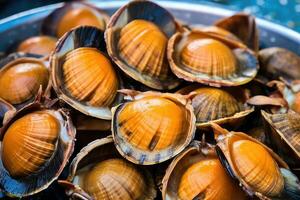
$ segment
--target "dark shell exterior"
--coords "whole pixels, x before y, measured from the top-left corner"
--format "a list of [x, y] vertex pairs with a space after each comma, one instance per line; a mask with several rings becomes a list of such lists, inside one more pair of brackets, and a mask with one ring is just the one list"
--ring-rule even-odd
[[252, 16], [248, 14], [244, 13], [239, 13], [234, 15], [227, 18], [224, 18], [215, 22], [215, 26], [222, 28], [232, 33], [236, 36], [248, 46], [248, 47], [256, 52], [258, 51], [259, 47], [258, 30], [256, 26], [255, 18]]
[[300, 68], [299, 70], [300, 62], [300, 57], [296, 54], [286, 49], [275, 47], [271, 47], [269, 48], [263, 49], [259, 51], [259, 59], [261, 66], [262, 71], [264, 75], [272, 79], [276, 79], [280, 77], [282, 77], [290, 81], [293, 80], [300, 79]]
[[[55, 181], [61, 173], [68, 161], [74, 149], [74, 146], [76, 131], [69, 116], [62, 109], [58, 110], [50, 110], [46, 108], [38, 102], [34, 102], [25, 107], [20, 110], [5, 124], [1, 130], [1, 141], [0, 145], [2, 146], [3, 138], [5, 136], [6, 130], [10, 127], [12, 123], [18, 119], [29, 113], [36, 111], [41, 111], [46, 110], [56, 117], [60, 124], [60, 132], [56, 143], [56, 147], [54, 153], [51, 157], [49, 161], [37, 172], [33, 174], [26, 176], [18, 178], [14, 178], [9, 175], [8, 171], [4, 168], [2, 160], [0, 162], [0, 184], [2, 188], [6, 195], [13, 197], [23, 197], [35, 194], [49, 187], [49, 185]], [[0, 155], [2, 158], [2, 150]]]
[[282, 114], [270, 114], [262, 110], [262, 115], [266, 123], [265, 124], [267, 128], [266, 132], [268, 137], [271, 141], [272, 147], [276, 152], [284, 158], [291, 168], [298, 169], [300, 168], [300, 122], [299, 124], [300, 119], [300, 115], [292, 111]]
[[196, 118], [196, 125], [198, 129], [205, 129], [210, 126], [210, 122], [216, 123], [220, 125], [223, 124], [227, 124], [231, 127], [238, 127], [246, 117], [255, 110], [246, 104], [247, 96], [244, 89], [238, 87], [236, 88], [216, 88], [203, 86], [195, 84], [181, 89], [177, 92], [181, 94], [186, 95], [190, 94], [192, 96], [191, 99], [192, 104]]

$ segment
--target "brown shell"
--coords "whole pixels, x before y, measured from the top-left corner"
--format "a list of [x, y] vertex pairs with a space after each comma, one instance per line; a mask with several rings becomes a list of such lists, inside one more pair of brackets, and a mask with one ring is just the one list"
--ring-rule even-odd
[[236, 183], [226, 172], [212, 147], [203, 147], [195, 142], [194, 142], [192, 146], [188, 147], [185, 151], [175, 158], [169, 166], [163, 179], [163, 187], [162, 189], [163, 199], [172, 199], [185, 200], [194, 199], [217, 200], [224, 200], [239, 199], [237, 200], [247, 199], [246, 195]]
[[166, 10], [153, 2], [137, 0], [139, 1], [133, 1], [120, 8], [111, 18], [105, 32], [105, 37], [107, 45], [107, 49], [108, 53], [113, 60], [127, 75], [149, 87], [160, 90], [165, 89], [171, 89], [177, 86], [179, 83], [175, 76], [172, 73], [169, 66], [166, 54], [168, 40], [177, 30], [178, 26], [172, 15]]
[[280, 196], [284, 189], [284, 180], [281, 174], [279, 167], [289, 168], [288, 167], [285, 162], [278, 157], [274, 152], [263, 144], [251, 137], [241, 132], [230, 132], [223, 136], [219, 137], [217, 141], [217, 152], [224, 166], [231, 175], [231, 176], [236, 178], [241, 184], [246, 192], [251, 195], [255, 195], [261, 199], [266, 199]]
[[111, 120], [111, 114], [110, 107], [119, 102], [122, 98], [120, 94], [117, 94], [117, 90], [121, 88], [122, 82], [119, 76], [115, 70], [113, 64], [105, 54], [105, 44], [103, 36], [104, 33], [96, 28], [87, 26], [77, 28], [67, 33], [58, 43], [56, 49], [52, 55], [50, 60], [51, 70], [51, 75], [53, 82], [53, 86], [59, 98], [60, 98], [77, 110], [87, 115], [102, 119]]
[[70, 167], [70, 175], [66, 181], [58, 181], [61, 185], [65, 186], [68, 195], [72, 198], [77, 198], [86, 200], [89, 199], [129, 199], [145, 199], [150, 200], [155, 198], [156, 194], [153, 179], [147, 170], [133, 164], [121, 158], [113, 144], [113, 140], [110, 136], [102, 139], [93, 141], [81, 150], [74, 159]]
[[221, 19], [214, 23], [215, 26], [222, 28], [232, 33], [236, 36], [248, 46], [248, 47], [256, 52], [258, 51], [259, 47], [258, 30], [256, 26], [255, 17], [245, 13], [239, 13], [232, 16]]
[[57, 40], [56, 38], [48, 36], [35, 36], [28, 38], [19, 44], [17, 50], [18, 52], [22, 52], [34, 54], [38, 55], [47, 56], [55, 49], [55, 47]]
[[256, 75], [259, 67], [257, 59], [254, 53], [248, 49], [243, 44], [233, 40], [231, 41], [217, 34], [212, 34], [198, 30], [194, 30], [190, 32], [177, 33], [172, 36], [168, 43], [168, 57], [172, 71], [180, 78], [184, 79], [191, 82], [197, 82], [209, 85], [218, 86], [233, 86], [245, 84], [253, 79]]
[[179, 153], [190, 143], [194, 136], [195, 130], [195, 118], [192, 107], [183, 96], [176, 94], [152, 92], [145, 92], [132, 96], [133, 100], [129, 102], [121, 104], [113, 108], [112, 132], [116, 146], [121, 155], [132, 162], [139, 164], [148, 165], [159, 163], [169, 159], [173, 157]]
[[47, 188], [61, 173], [73, 151], [76, 131], [68, 115], [62, 110], [55, 110], [49, 109], [37, 102], [35, 102], [25, 107], [20, 110], [5, 124], [1, 130], [1, 140], [0, 184], [5, 194], [14, 197], [23, 197], [35, 194]]
[[37, 93], [41, 85], [43, 90], [49, 90], [50, 84], [50, 75], [48, 67], [47, 68], [46, 63], [41, 60], [36, 58], [23, 57], [21, 58], [14, 59], [0, 69], [0, 97], [19, 108], [27, 104], [33, 100]]
[[231, 88], [233, 89], [207, 87], [199, 85], [191, 85], [186, 87], [179, 90], [178, 93], [186, 95], [190, 93], [192, 105], [194, 109], [194, 113], [196, 117], [196, 126], [200, 129], [204, 129], [210, 126], [210, 121], [219, 124], [230, 124], [236, 127], [241, 123], [246, 116], [253, 112], [254, 109], [249, 107], [245, 102], [247, 98], [245, 94], [244, 95], [245, 90], [241, 88]]
[[195, 30], [199, 29], [201, 31], [206, 32], [210, 34], [215, 34], [223, 37], [224, 38], [232, 41], [233, 40], [237, 42], [241, 43], [240, 39], [236, 36], [230, 32], [222, 28], [215, 26], [210, 26], [198, 27], [192, 26], [192, 30]]
[[300, 68], [299, 70], [300, 62], [300, 57], [296, 54], [286, 49], [277, 47], [272, 47], [270, 48], [266, 48], [259, 51], [259, 60], [261, 64], [261, 67], [264, 73], [264, 75], [268, 77], [273, 79], [277, 78], [282, 77], [288, 80], [293, 80], [300, 79]]
[[300, 126], [299, 121], [300, 123], [300, 115], [292, 111], [282, 114], [270, 114], [262, 110], [262, 115], [266, 123], [267, 128], [267, 134], [271, 140], [273, 149], [286, 160], [290, 167], [295, 168], [300, 168]]
[[98, 8], [91, 4], [84, 2], [68, 2], [61, 7], [56, 9], [45, 18], [42, 23], [42, 33], [60, 38], [66, 33], [72, 29], [81, 26], [92, 26], [102, 30], [103, 31], [105, 30], [109, 17], [104, 11]]

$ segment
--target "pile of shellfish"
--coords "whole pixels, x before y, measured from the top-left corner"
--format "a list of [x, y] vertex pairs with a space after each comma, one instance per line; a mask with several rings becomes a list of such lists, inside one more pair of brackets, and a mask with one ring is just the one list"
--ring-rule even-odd
[[112, 200], [116, 199], [215, 200], [273, 199], [290, 200], [300, 199], [300, 87], [300, 57], [289, 50], [276, 47], [260, 49], [258, 30], [253, 16], [243, 13], [220, 19], [210, 26], [190, 25], [175, 19], [169, 11], [153, 2], [144, 0], [136, 0], [124, 5], [111, 16], [93, 5], [79, 2], [66, 3], [44, 19], [41, 28], [41, 35], [29, 38], [13, 47], [14, 51], [0, 61], [0, 153], [0, 189], [4, 196], [31, 199], [53, 199]]

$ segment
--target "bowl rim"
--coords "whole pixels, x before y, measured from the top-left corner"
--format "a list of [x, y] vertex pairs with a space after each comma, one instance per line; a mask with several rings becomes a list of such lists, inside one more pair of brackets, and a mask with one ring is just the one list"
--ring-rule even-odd
[[[229, 16], [239, 11], [226, 9], [221, 7], [213, 7], [213, 6], [200, 3], [192, 2], [183, 2], [168, 0], [156, 0], [155, 2], [162, 6], [172, 9], [177, 9], [211, 14], [222, 17]], [[65, 3], [57, 3], [32, 9], [15, 14], [0, 20], [0, 32], [3, 32], [23, 23], [27, 21], [28, 18], [32, 19], [37, 18], [41, 18], [41, 14], [49, 14], [53, 10], [62, 6]], [[256, 18], [258, 26], [264, 27], [265, 29], [269, 29], [274, 31], [278, 33], [291, 38], [291, 39], [300, 41], [300, 33], [297, 32], [289, 28], [279, 24], [257, 17]], [[121, 6], [130, 1], [128, 0], [117, 0], [119, 1], [105, 0], [100, 2], [95, 0], [89, 0], [89, 2], [104, 9], [112, 8], [116, 8]]]

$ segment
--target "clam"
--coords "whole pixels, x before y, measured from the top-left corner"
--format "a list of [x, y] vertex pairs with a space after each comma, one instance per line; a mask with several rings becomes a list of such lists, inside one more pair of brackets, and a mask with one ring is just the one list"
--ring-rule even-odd
[[264, 75], [272, 79], [276, 79], [277, 78], [282, 77], [288, 80], [293, 80], [300, 79], [300, 68], [299, 70], [300, 62], [300, 57], [294, 53], [286, 49], [277, 47], [273, 47], [269, 48], [263, 49], [259, 51], [259, 60], [261, 64], [262, 72], [263, 70]]
[[170, 199], [187, 200], [194, 199], [217, 200], [229, 200], [234, 199], [238, 200], [247, 199], [246, 195], [234, 180], [226, 172], [218, 158], [213, 147], [205, 146], [195, 142], [172, 161], [165, 174], [163, 181], [163, 187], [162, 191], [163, 195], [163, 199]]
[[110, 56], [117, 65], [129, 76], [139, 82], [149, 87], [160, 90], [165, 89], [171, 89], [177, 86], [179, 83], [175, 76], [171, 72], [166, 55], [168, 39], [177, 31], [178, 25], [171, 14], [166, 10], [153, 2], [147, 1], [132, 1], [119, 9], [111, 18], [105, 32], [105, 37], [107, 45], [107, 50]]
[[191, 96], [192, 105], [194, 109], [194, 113], [196, 117], [196, 126], [200, 129], [204, 129], [210, 126], [210, 122], [214, 122], [218, 124], [230, 124], [235, 127], [239, 125], [246, 116], [253, 112], [253, 108], [250, 107], [245, 103], [247, 98], [244, 89], [240, 88], [224, 89], [220, 88], [216, 88], [198, 85], [191, 85], [186, 87], [179, 90], [178, 93], [186, 95], [190, 93], [192, 97]]
[[0, 98], [1, 98], [13, 105], [17, 108], [20, 108], [29, 103], [33, 101], [41, 85], [45, 93], [49, 93], [50, 87], [50, 75], [49, 70], [47, 64], [43, 60], [36, 58], [32, 57], [28, 57], [27, 54], [20, 54], [16, 55], [12, 55], [5, 59], [0, 62]]
[[156, 192], [153, 179], [148, 171], [121, 158], [116, 149], [113, 143], [113, 139], [110, 137], [99, 139], [92, 142], [82, 149], [73, 160], [70, 167], [70, 173], [68, 179], [59, 181], [60, 184], [65, 187], [67, 193], [71, 199], [97, 200], [122, 199], [127, 200], [138, 199], [142, 200], [145, 199], [150, 200], [155, 198]]
[[18, 45], [17, 51], [20, 52], [28, 53], [33, 54], [45, 56], [49, 56], [51, 52], [55, 49], [55, 45], [57, 41], [57, 39], [53, 37], [47, 36], [33, 36], [35, 37], [31, 37], [25, 40]]
[[103, 32], [98, 29], [93, 27], [86, 26], [74, 29], [66, 34], [58, 43], [56, 49], [52, 55], [50, 61], [53, 86], [58, 96], [68, 104], [84, 114], [101, 119], [111, 119], [111, 114], [110, 107], [121, 100], [121, 95], [117, 94], [117, 90], [121, 88], [121, 80], [114, 68], [113, 64], [105, 53], [105, 44], [103, 36]]
[[76, 131], [69, 117], [62, 109], [56, 110], [49, 108], [38, 102], [33, 102], [20, 110], [10, 119], [4, 125], [0, 133], [1, 137], [0, 170], [0, 186], [6, 195], [14, 197], [23, 197], [35, 194], [47, 188], [59, 176], [67, 162], [73, 151]]
[[159, 163], [169, 159], [173, 157], [179, 153], [190, 143], [194, 136], [195, 130], [195, 118], [192, 107], [188, 101], [188, 99], [179, 94], [162, 93], [154, 92], [147, 92], [141, 93], [134, 91], [126, 91], [130, 96], [131, 94], [132, 101], [121, 104], [113, 108], [112, 132], [116, 147], [122, 156], [134, 163], [145, 165], [149, 165]]
[[108, 21], [109, 17], [105, 12], [98, 8], [90, 4], [82, 2], [69, 2], [71, 3], [66, 3], [61, 7], [55, 10], [48, 16], [44, 20], [42, 24], [42, 32], [45, 34], [54, 36], [58, 38], [62, 37], [66, 33], [72, 29], [81, 26], [91, 26], [96, 27], [101, 30], [104, 31]]
[[285, 182], [280, 170], [280, 168], [288, 168], [287, 164], [269, 148], [255, 139], [241, 132], [229, 132], [214, 124], [215, 131], [223, 132], [223, 134], [217, 138], [217, 145], [216, 149], [219, 157], [223, 165], [232, 177], [238, 180], [248, 194], [252, 196], [254, 195], [262, 199], [269, 199], [281, 197], [285, 187]]
[[7, 118], [9, 118], [10, 115], [14, 114], [15, 110], [16, 110], [11, 104], [0, 98], [0, 129], [5, 122]]
[[281, 113], [277, 114], [270, 114], [262, 110], [262, 115], [266, 123], [265, 124], [268, 128], [266, 132], [271, 141], [272, 147], [276, 152], [284, 158], [291, 168], [295, 169], [300, 170], [300, 123], [299, 125], [300, 115], [292, 111], [282, 114]]
[[219, 20], [214, 23], [215, 26], [222, 28], [230, 32], [236, 36], [248, 46], [248, 47], [256, 52], [258, 51], [259, 47], [258, 30], [256, 26], [255, 18], [252, 16], [248, 14], [244, 13], [239, 13]]
[[252, 80], [256, 76], [258, 69], [258, 62], [254, 53], [243, 44], [223, 37], [217, 34], [213, 34], [197, 30], [190, 31], [192, 32], [177, 33], [172, 36], [168, 43], [168, 57], [172, 71], [180, 78], [184, 79], [191, 82], [197, 82], [214, 86], [235, 86], [244, 84]]

